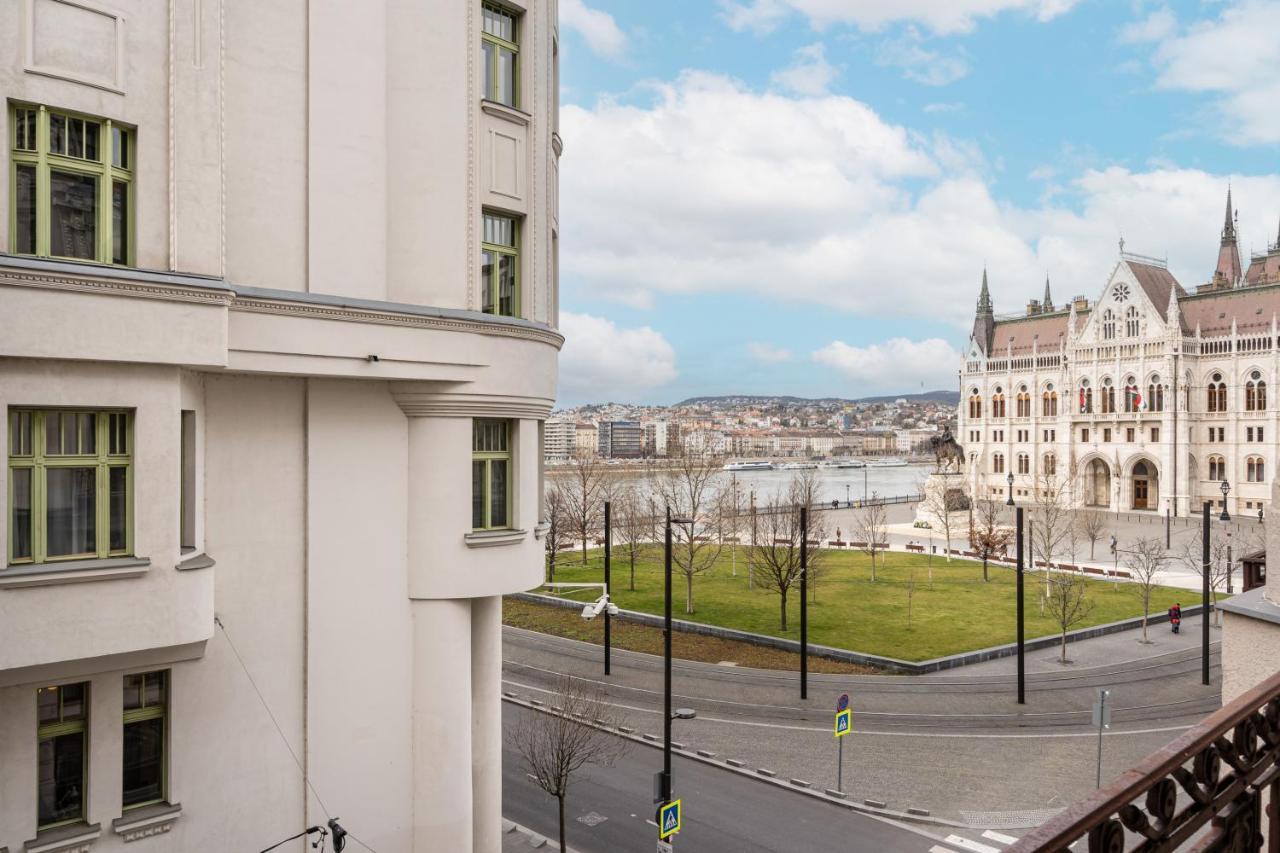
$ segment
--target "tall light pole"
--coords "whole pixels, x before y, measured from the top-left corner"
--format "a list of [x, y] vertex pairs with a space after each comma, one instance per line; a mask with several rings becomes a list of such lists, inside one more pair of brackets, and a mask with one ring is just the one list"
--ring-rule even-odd
[[[611, 566], [611, 501], [604, 501], [604, 580], [606, 597], [610, 596]], [[605, 608], [604, 617], [604, 675], [611, 675], [611, 626], [609, 609]]]
[[801, 596], [800, 611], [800, 642], [801, 646], [800, 665], [800, 699], [807, 700], [808, 661], [807, 656], [808, 652], [807, 633], [807, 568], [808, 564], [807, 547], [808, 519], [808, 508], [803, 506], [800, 509], [800, 592]]
[[1210, 685], [1210, 671], [1209, 654], [1210, 636], [1209, 621], [1210, 599], [1210, 576], [1211, 562], [1210, 545], [1211, 501], [1205, 501], [1203, 505], [1202, 536], [1202, 684], [1206, 686]]
[[[1008, 492], [1006, 505], [1011, 507], [1014, 506], [1013, 493], [1014, 476], [1011, 470], [1007, 476]], [[1021, 531], [1021, 524], [1019, 521], [1019, 531]], [[1019, 518], [1022, 518], [1019, 513]]]
[[[1023, 507], [1016, 507], [1016, 543], [1017, 561], [1016, 565], [1017, 659], [1017, 704], [1025, 705], [1025, 643], [1024, 563]], [[1012, 504], [1012, 492], [1008, 502]]]
[[[689, 519], [673, 519], [669, 505], [667, 506], [664, 539], [664, 723], [663, 769], [660, 781], [660, 800], [663, 805], [672, 802], [673, 789], [671, 764], [672, 720], [677, 719], [689, 719], [695, 716], [693, 709], [672, 709], [672, 523], [693, 525], [693, 521]], [[690, 528], [690, 537], [694, 532]]]

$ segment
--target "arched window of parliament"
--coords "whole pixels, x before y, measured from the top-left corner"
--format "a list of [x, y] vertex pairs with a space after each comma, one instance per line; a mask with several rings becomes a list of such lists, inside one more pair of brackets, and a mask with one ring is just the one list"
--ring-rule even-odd
[[1208, 479], [1211, 481], [1219, 481], [1225, 479], [1225, 462], [1222, 456], [1213, 455], [1208, 458]]
[[1154, 376], [1150, 379], [1147, 389], [1147, 395], [1146, 400], [1149, 411], [1160, 412], [1164, 411], [1164, 386], [1161, 384], [1158, 376]]
[[1116, 413], [1115, 393], [1115, 389], [1110, 378], [1103, 379], [1103, 387], [1101, 390], [1101, 412], [1105, 414]]
[[1220, 373], [1214, 373], [1207, 387], [1207, 412], [1226, 412], [1226, 387]]
[[1130, 306], [1126, 312], [1126, 335], [1129, 337], [1137, 337], [1139, 334], [1139, 314], [1138, 309], [1134, 306]]
[[977, 388], [972, 388], [969, 400], [969, 415], [970, 419], [981, 419], [982, 415], [982, 399]]
[[1025, 453], [1020, 453], [1017, 457], [1017, 474], [1029, 474], [1029, 455]]
[[1027, 390], [1027, 386], [1023, 385], [1020, 388], [1016, 398], [1016, 416], [1022, 418], [1031, 416], [1031, 397]]
[[1136, 381], [1133, 377], [1127, 377], [1124, 391], [1124, 411], [1128, 413], [1139, 411], [1139, 390]]
[[1082, 379], [1078, 397], [1078, 406], [1080, 413], [1093, 413], [1093, 392], [1088, 379]]
[[1104, 340], [1113, 340], [1116, 336], [1116, 323], [1114, 313], [1108, 308], [1104, 313], [1102, 319], [1102, 335]]
[[1004, 456], [1000, 453], [994, 453], [992, 459], [992, 473], [999, 474], [1004, 472]]
[[1266, 384], [1259, 371], [1253, 370], [1245, 386], [1245, 410], [1250, 411], [1264, 411], [1266, 407]]
[[1249, 457], [1246, 464], [1247, 481], [1260, 483], [1265, 481], [1265, 465], [1264, 460], [1260, 457]]
[[1043, 460], [1043, 473], [1047, 476], [1054, 476], [1056, 473], [1056, 458], [1054, 454], [1050, 453], [1044, 455]]
[[1056, 416], [1058, 412], [1058, 395], [1051, 383], [1046, 388], [1042, 395], [1042, 416]]
[[992, 418], [1002, 418], [1006, 417], [1005, 398], [1002, 388], [997, 386], [992, 398]]

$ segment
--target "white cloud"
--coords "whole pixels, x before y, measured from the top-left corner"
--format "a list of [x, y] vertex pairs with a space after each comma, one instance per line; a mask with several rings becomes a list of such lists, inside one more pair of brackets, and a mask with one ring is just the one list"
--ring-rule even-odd
[[789, 349], [766, 343], [753, 342], [748, 344], [747, 349], [748, 354], [756, 361], [764, 363], [778, 363], [790, 361], [793, 357], [793, 352]]
[[562, 399], [608, 399], [622, 401], [635, 399], [639, 392], [669, 383], [677, 377], [676, 356], [673, 348], [663, 335], [649, 327], [621, 328], [607, 318], [561, 311], [560, 328], [566, 339], [559, 359], [560, 379], [559, 393]]
[[952, 387], [954, 375], [961, 358], [960, 353], [946, 341], [937, 338], [915, 341], [900, 337], [862, 347], [850, 345], [842, 341], [835, 341], [812, 353], [812, 361], [837, 370], [859, 388], [904, 390], [913, 389], [923, 384], [927, 390]]
[[1174, 34], [1177, 27], [1177, 20], [1173, 13], [1166, 7], [1152, 12], [1144, 18], [1123, 27], [1120, 32], [1119, 39], [1122, 43], [1134, 43], [1159, 42]]
[[967, 75], [969, 71], [969, 65], [963, 57], [956, 55], [949, 55], [924, 47], [920, 35], [910, 28], [904, 37], [887, 40], [880, 45], [876, 58], [878, 65], [900, 68], [906, 78], [928, 85], [940, 86], [949, 84]]
[[815, 43], [796, 50], [792, 65], [771, 74], [771, 79], [774, 84], [797, 94], [814, 96], [825, 94], [838, 73], [838, 69], [826, 61], [823, 43]]
[[961, 102], [937, 102], [927, 104], [923, 107], [923, 111], [927, 114], [958, 112], [964, 110], [964, 104]]
[[973, 31], [977, 20], [1012, 11], [1032, 16], [1041, 21], [1048, 21], [1069, 11], [1079, 0], [720, 0], [723, 18], [736, 31], [751, 30], [760, 33], [770, 31], [791, 12], [803, 14], [816, 30], [834, 24], [851, 24], [867, 31], [879, 30], [896, 23], [917, 23], [940, 35]]
[[1218, 95], [1217, 107], [1223, 119], [1213, 130], [1231, 141], [1241, 144], [1280, 142], [1280, 76], [1280, 5], [1272, 0], [1241, 0], [1224, 9], [1216, 20], [1198, 22], [1176, 35], [1174, 24], [1168, 21], [1152, 59], [1159, 72], [1157, 85], [1165, 89], [1206, 93]]
[[625, 52], [627, 44], [627, 37], [610, 14], [587, 6], [583, 0], [561, 0], [559, 7], [560, 22], [565, 28], [575, 30], [583, 37], [591, 51], [606, 58], [617, 59], [622, 57]]
[[961, 340], [971, 320], [982, 269], [987, 264], [998, 311], [1009, 311], [1042, 294], [1045, 272], [1051, 274], [1055, 296], [1096, 295], [1115, 261], [1117, 240], [1123, 234], [1130, 250], [1169, 257], [1173, 271], [1188, 288], [1207, 280], [1215, 262], [1227, 179], [1242, 213], [1243, 253], [1274, 239], [1280, 176], [1230, 176], [1177, 168], [1085, 170], [1070, 163], [1056, 163], [1052, 193], [1030, 205], [1012, 205], [992, 197], [980, 151], [971, 143], [923, 134], [885, 121], [866, 105], [844, 96], [799, 97], [756, 91], [723, 76], [693, 72], [668, 83], [653, 83], [654, 102], [638, 106], [605, 101], [590, 109], [568, 105], [561, 119], [575, 154], [562, 165], [563, 269], [576, 283], [626, 304], [647, 305], [659, 293], [727, 293], [872, 317], [914, 317], [951, 322]]

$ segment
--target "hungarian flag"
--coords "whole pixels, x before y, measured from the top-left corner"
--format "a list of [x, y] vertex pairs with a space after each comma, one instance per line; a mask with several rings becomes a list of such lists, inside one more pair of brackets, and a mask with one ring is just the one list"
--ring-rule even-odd
[[1147, 410], [1147, 403], [1136, 387], [1131, 387], [1128, 389], [1131, 399], [1131, 403], [1130, 407], [1132, 411], [1143, 412]]
[[1082, 414], [1086, 412], [1086, 396], [1085, 389], [1081, 388], [1079, 391], [1079, 410]]

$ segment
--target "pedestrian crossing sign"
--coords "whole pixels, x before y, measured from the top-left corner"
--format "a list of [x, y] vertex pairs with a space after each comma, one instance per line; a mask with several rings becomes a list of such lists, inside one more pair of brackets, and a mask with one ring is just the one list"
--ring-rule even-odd
[[847, 708], [836, 713], [834, 731], [835, 737], [841, 737], [850, 734], [852, 709]]
[[665, 839], [681, 831], [682, 822], [681, 800], [676, 800], [662, 805], [659, 811], [659, 817], [660, 839]]

